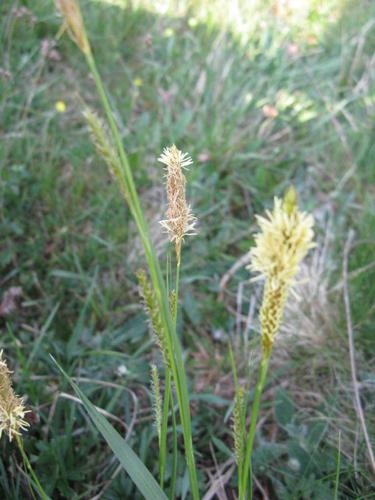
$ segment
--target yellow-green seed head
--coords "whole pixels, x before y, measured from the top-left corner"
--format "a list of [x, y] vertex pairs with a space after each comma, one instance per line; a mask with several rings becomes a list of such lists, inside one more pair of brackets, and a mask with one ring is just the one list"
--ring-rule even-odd
[[290, 284], [298, 271], [300, 263], [307, 253], [314, 245], [312, 241], [314, 234], [312, 229], [314, 221], [312, 215], [299, 211], [295, 203], [295, 196], [292, 190], [288, 192], [284, 201], [275, 197], [273, 212], [266, 210], [266, 217], [256, 216], [261, 231], [255, 237], [255, 247], [250, 251], [251, 259], [250, 270], [272, 281], [280, 281]]
[[280, 282], [278, 286], [272, 286], [268, 279], [265, 284], [262, 304], [260, 312], [260, 316], [262, 339], [262, 349], [266, 356], [270, 354], [273, 346], [274, 340], [281, 324], [283, 315], [286, 298], [287, 298], [288, 288], [284, 283]]
[[170, 367], [170, 360], [168, 346], [166, 336], [163, 328], [159, 310], [155, 294], [148, 280], [145, 271], [140, 269], [137, 273], [137, 277], [139, 286], [139, 292], [143, 300], [144, 308], [149, 320], [150, 326], [155, 338], [157, 344], [162, 354], [165, 365]]
[[244, 414], [245, 414], [244, 391], [243, 387], [239, 387], [236, 391], [233, 411], [232, 422], [233, 433], [234, 443], [234, 451], [237, 465], [240, 469], [243, 463], [245, 447], [245, 431], [244, 427], [245, 419]]
[[297, 193], [294, 187], [290, 186], [286, 193], [285, 193], [283, 201], [283, 209], [287, 212], [289, 216], [297, 209], [298, 209], [298, 204]]
[[78, 2], [75, 0], [55, 0], [57, 7], [64, 19], [65, 24], [72, 39], [77, 45], [84, 54], [89, 54], [91, 51], [89, 43], [87, 37], [80, 8]]
[[255, 247], [250, 251], [251, 259], [250, 270], [259, 273], [259, 277], [266, 279], [260, 315], [263, 351], [268, 357], [271, 352], [274, 340], [281, 323], [287, 294], [299, 269], [299, 265], [309, 249], [315, 246], [313, 242], [313, 217], [309, 214], [299, 211], [297, 203], [297, 196], [294, 188], [289, 188], [283, 200], [275, 198], [273, 212], [267, 211], [265, 217], [256, 216], [261, 231], [255, 236]]
[[127, 185], [118, 155], [104, 124], [97, 114], [87, 107], [83, 113], [89, 127], [92, 141], [95, 146], [98, 153], [104, 160], [108, 167], [113, 180], [117, 182], [126, 201], [130, 200], [129, 199]]
[[162, 401], [160, 389], [160, 384], [157, 366], [155, 365], [151, 365], [151, 384], [153, 396], [154, 419], [160, 445], [161, 435], [162, 410]]
[[0, 439], [3, 433], [7, 434], [10, 441], [17, 436], [21, 435], [21, 432], [29, 427], [29, 425], [24, 419], [27, 412], [24, 407], [23, 400], [16, 395], [13, 390], [10, 377], [11, 373], [8, 368], [6, 362], [3, 358], [3, 351], [0, 351]]

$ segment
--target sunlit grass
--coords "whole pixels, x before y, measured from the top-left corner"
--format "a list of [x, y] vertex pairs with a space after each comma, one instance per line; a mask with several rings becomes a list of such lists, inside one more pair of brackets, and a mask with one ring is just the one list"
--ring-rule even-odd
[[[161, 16], [169, 17], [173, 19], [187, 17], [189, 26], [193, 28], [199, 24], [214, 25], [222, 29], [229, 29], [243, 41], [247, 41], [256, 29], [269, 29], [272, 24], [282, 38], [289, 37], [297, 41], [313, 45], [317, 44], [326, 29], [337, 21], [343, 3], [339, 0], [275, 0], [271, 1], [255, 0], [241, 0], [237, 1], [219, 0], [214, 0], [207, 2], [196, 0], [179, 1], [175, 0], [136, 0], [132, 3], [132, 7], [144, 9]], [[129, 7], [128, 0], [92, 0], [92, 1], [119, 7], [124, 9]]]

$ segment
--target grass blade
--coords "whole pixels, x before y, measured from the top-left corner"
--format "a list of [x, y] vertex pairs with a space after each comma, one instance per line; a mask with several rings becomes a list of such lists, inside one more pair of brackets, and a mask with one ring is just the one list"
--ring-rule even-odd
[[339, 486], [340, 476], [341, 456], [341, 433], [339, 430], [338, 439], [338, 445], [337, 456], [336, 471], [335, 486], [334, 493], [334, 500], [338, 500]]
[[67, 380], [83, 404], [94, 425], [102, 435], [118, 459], [137, 487], [147, 500], [166, 500], [167, 496], [163, 492], [154, 478], [136, 454], [123, 438], [112, 426], [103, 415], [100, 414], [80, 389], [71, 379], [52, 356], [51, 357], [59, 370]]

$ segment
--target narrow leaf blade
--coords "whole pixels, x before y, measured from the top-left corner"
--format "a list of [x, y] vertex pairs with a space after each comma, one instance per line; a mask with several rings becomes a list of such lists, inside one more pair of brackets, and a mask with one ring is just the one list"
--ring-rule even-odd
[[147, 500], [167, 500], [166, 496], [154, 478], [137, 455], [118, 432], [116, 431], [104, 416], [98, 412], [94, 405], [93, 405], [52, 356], [51, 357], [59, 370], [67, 380], [81, 401], [92, 421], [122, 465], [140, 491]]

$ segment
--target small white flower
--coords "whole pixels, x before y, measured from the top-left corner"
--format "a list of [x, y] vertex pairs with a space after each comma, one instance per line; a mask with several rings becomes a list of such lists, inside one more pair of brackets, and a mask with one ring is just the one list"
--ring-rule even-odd
[[129, 372], [128, 368], [123, 364], [122, 364], [117, 367], [117, 375], [121, 377], [122, 376], [126, 376]]
[[291, 457], [288, 461], [288, 467], [292, 470], [296, 472], [300, 471], [301, 465], [298, 459], [293, 457]]

